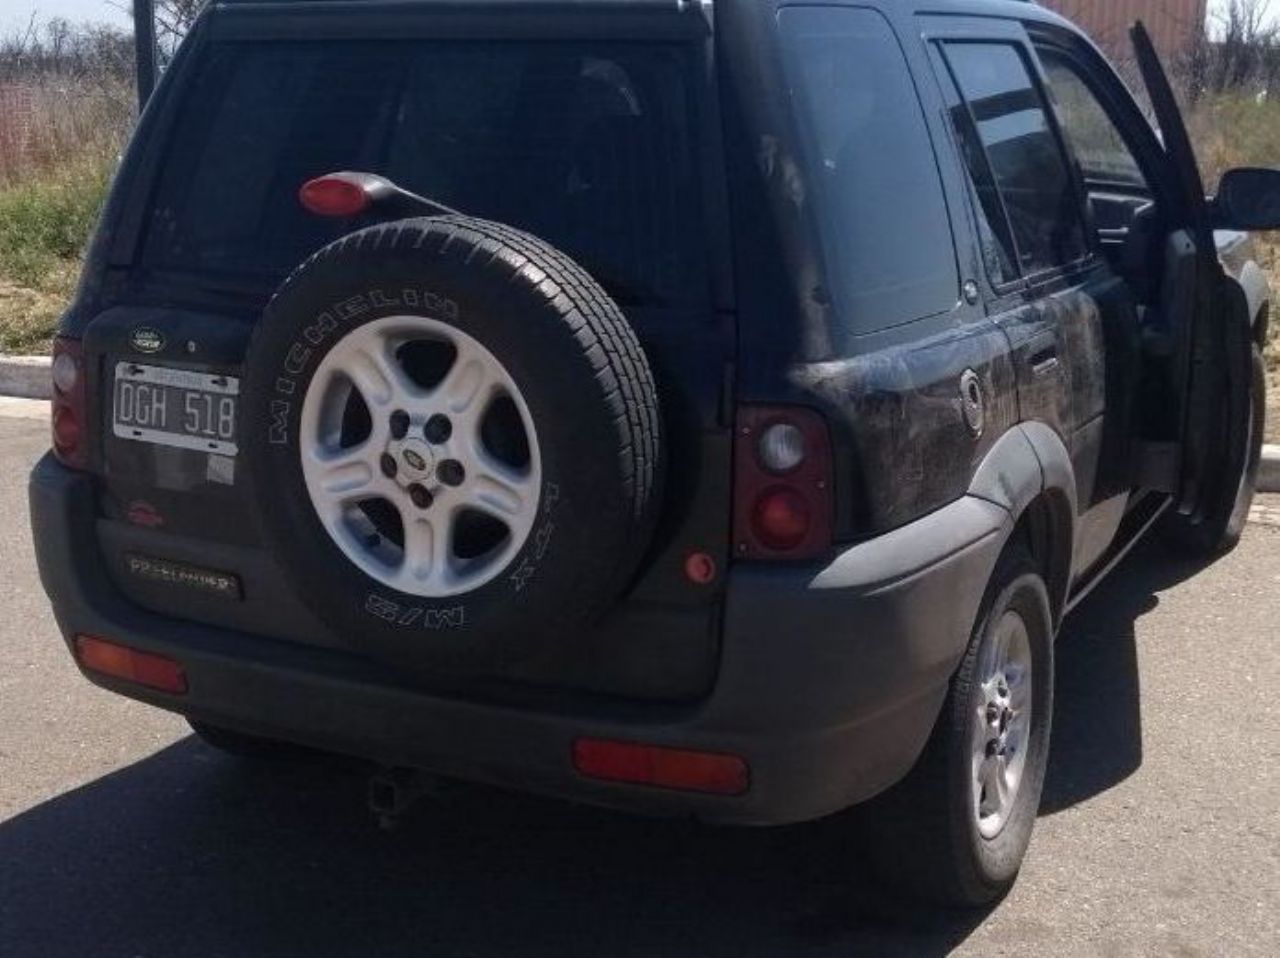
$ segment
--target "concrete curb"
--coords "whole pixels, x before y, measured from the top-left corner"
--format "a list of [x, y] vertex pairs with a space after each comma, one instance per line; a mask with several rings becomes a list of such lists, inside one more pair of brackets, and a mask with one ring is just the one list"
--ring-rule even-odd
[[1280, 445], [1263, 445], [1262, 454], [1257, 483], [1258, 492], [1269, 493], [1280, 493]]
[[0, 355], [0, 396], [7, 396], [37, 399], [51, 399], [50, 358], [46, 356], [14, 356]]

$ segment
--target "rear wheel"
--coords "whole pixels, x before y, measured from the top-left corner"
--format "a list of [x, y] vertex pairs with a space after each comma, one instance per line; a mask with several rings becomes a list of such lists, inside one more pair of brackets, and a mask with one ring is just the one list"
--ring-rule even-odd
[[1164, 521], [1162, 530], [1167, 540], [1185, 554], [1199, 558], [1212, 559], [1227, 554], [1237, 546], [1244, 532], [1255, 493], [1265, 429], [1266, 403], [1266, 368], [1261, 352], [1255, 344], [1252, 349], [1250, 393], [1248, 406], [1249, 416], [1245, 435], [1246, 451], [1242, 471], [1227, 484], [1228, 493], [1217, 507], [1198, 520], [1176, 513], [1170, 514]]
[[1053, 697], [1053, 624], [1046, 586], [1026, 548], [1012, 545], [997, 565], [970, 641], [933, 734], [921, 758], [907, 778], [866, 807], [873, 860], [882, 875], [908, 894], [951, 906], [979, 907], [1000, 899], [1013, 884], [1029, 844], [1040, 801], [1047, 764]]

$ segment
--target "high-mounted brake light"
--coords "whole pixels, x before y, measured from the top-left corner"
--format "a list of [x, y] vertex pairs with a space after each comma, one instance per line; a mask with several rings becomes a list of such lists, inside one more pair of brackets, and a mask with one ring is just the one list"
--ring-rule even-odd
[[741, 558], [788, 560], [805, 560], [821, 557], [832, 545], [832, 462], [827, 422], [815, 411], [800, 407], [739, 407], [735, 448], [734, 522], [735, 552]]
[[306, 210], [316, 215], [330, 217], [350, 217], [365, 213], [375, 208], [388, 219], [406, 217], [456, 215], [457, 211], [439, 202], [404, 189], [386, 177], [368, 172], [347, 170], [329, 173], [307, 181], [299, 190], [299, 200]]
[[85, 431], [86, 417], [86, 385], [82, 346], [79, 340], [61, 336], [54, 339], [51, 375], [53, 385], [51, 409], [52, 441], [54, 454], [62, 464], [75, 469], [86, 469], [88, 456]]
[[329, 174], [308, 181], [299, 189], [299, 200], [305, 209], [316, 215], [328, 217], [351, 217], [368, 211], [374, 200], [357, 177], [341, 174]]

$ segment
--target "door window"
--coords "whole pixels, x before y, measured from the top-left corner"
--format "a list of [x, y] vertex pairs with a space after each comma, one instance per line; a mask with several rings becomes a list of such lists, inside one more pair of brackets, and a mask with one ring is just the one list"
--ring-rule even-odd
[[1087, 181], [1092, 185], [1109, 185], [1149, 192], [1148, 182], [1135, 157], [1109, 115], [1069, 60], [1053, 50], [1041, 49], [1039, 55], [1053, 98], [1055, 111], [1062, 129]]
[[1063, 267], [1082, 259], [1088, 252], [1080, 203], [1069, 168], [1051, 124], [1047, 106], [1019, 49], [1010, 43], [951, 43], [945, 47], [954, 79], [968, 107], [968, 119], [957, 129], [963, 143], [965, 136], [976, 136], [982, 155], [967, 150], [965, 158], [985, 209], [993, 205], [994, 196], [982, 196], [993, 185], [1003, 206], [1008, 228], [1006, 241], [1013, 245], [1005, 254], [1020, 275], [1027, 275]]
[[984, 265], [993, 284], [999, 286], [1016, 280], [1021, 274], [1015, 264], [1017, 253], [1007, 215], [968, 106], [962, 99], [938, 48], [934, 48], [932, 54], [961, 155], [969, 174]]

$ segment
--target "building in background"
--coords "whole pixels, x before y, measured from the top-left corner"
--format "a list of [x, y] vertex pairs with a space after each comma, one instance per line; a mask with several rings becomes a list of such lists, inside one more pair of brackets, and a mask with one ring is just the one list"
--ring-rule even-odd
[[1038, 0], [1042, 5], [1059, 12], [1085, 29], [1113, 60], [1126, 61], [1132, 58], [1128, 29], [1136, 20], [1142, 20], [1151, 34], [1159, 51], [1168, 62], [1177, 62], [1188, 56], [1204, 36], [1207, 12], [1207, 0]]

